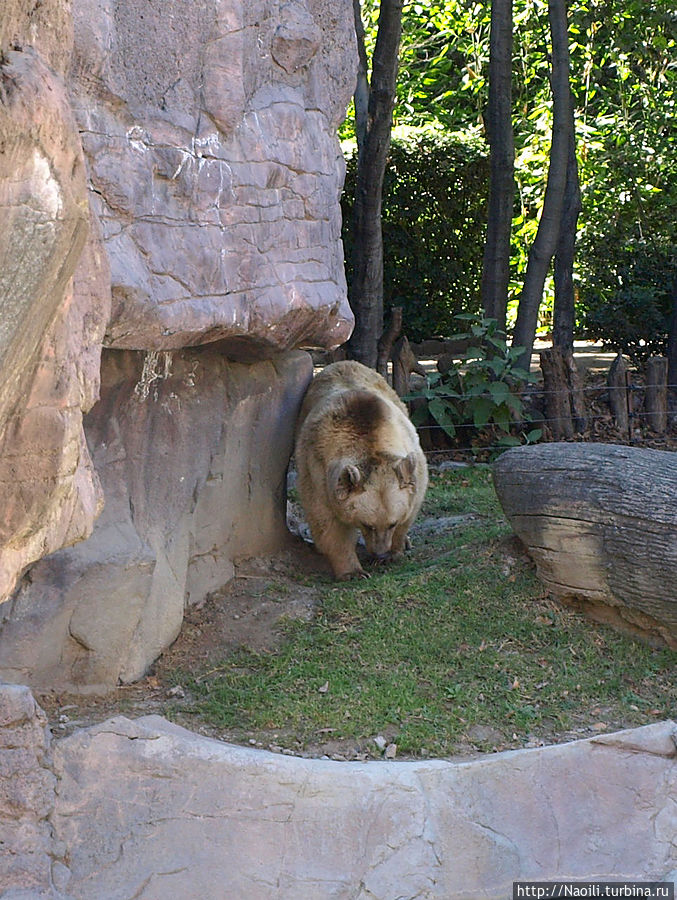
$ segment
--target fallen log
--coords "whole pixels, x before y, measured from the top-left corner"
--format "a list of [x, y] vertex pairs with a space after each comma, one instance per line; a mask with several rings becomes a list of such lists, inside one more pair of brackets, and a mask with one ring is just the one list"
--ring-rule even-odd
[[655, 643], [664, 643], [677, 650], [677, 453], [613, 445], [577, 443], [556, 443], [516, 448], [501, 455], [494, 465], [494, 482], [501, 505], [515, 532], [526, 546], [547, 589], [559, 600], [574, 606], [597, 621], [603, 621]]

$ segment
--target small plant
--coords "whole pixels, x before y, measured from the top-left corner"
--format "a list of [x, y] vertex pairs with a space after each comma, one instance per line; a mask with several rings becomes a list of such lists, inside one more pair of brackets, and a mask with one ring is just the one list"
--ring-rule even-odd
[[431, 417], [450, 438], [455, 438], [459, 427], [471, 427], [479, 431], [490, 428], [498, 432], [497, 442], [501, 447], [537, 442], [541, 436], [541, 429], [522, 431], [520, 437], [511, 432], [515, 430], [512, 426], [523, 423], [527, 419], [520, 390], [524, 382], [533, 381], [535, 377], [516, 365], [524, 347], [509, 347], [498, 331], [497, 320], [470, 314], [460, 314], [454, 318], [469, 323], [470, 331], [454, 335], [452, 339], [475, 341], [462, 356], [460, 362], [455, 362], [445, 371], [428, 374], [426, 387], [420, 392], [408, 395], [404, 400], [413, 401], [423, 399], [426, 403], [419, 403], [412, 409], [412, 421], [419, 426]]

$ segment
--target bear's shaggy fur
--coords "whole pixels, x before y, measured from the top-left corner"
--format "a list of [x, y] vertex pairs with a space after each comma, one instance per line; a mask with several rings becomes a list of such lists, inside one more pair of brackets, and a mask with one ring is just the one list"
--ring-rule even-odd
[[426, 461], [415, 429], [401, 400], [378, 373], [354, 361], [342, 361], [330, 365], [315, 377], [306, 394], [298, 422], [295, 452], [300, 496], [317, 549], [330, 561], [336, 579], [343, 580], [364, 574], [355, 550], [358, 532], [362, 532], [368, 552], [382, 561], [401, 557], [407, 543], [407, 533], [423, 501], [428, 481]]

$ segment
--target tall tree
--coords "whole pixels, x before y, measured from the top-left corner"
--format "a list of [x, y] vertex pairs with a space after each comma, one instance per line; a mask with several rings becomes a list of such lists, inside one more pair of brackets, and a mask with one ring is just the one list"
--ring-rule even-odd
[[670, 322], [667, 346], [668, 368], [668, 394], [672, 412], [677, 413], [677, 276], [675, 276], [672, 285], [672, 312]]
[[549, 0], [548, 5], [552, 49], [551, 84], [553, 111], [553, 121], [548, 173], [542, 209], [536, 236], [530, 250], [513, 337], [513, 345], [526, 348], [519, 361], [521, 368], [529, 369], [545, 280], [554, 254], [558, 246], [567, 176], [567, 165], [573, 125], [572, 101], [570, 88], [567, 9], [566, 0]]
[[[360, 58], [364, 63], [364, 74], [358, 84], [364, 90], [365, 80], [368, 93], [366, 121], [358, 119], [358, 159], [353, 224], [353, 275], [349, 300], [355, 317], [355, 328], [348, 344], [349, 356], [373, 368], [377, 361], [377, 342], [383, 330], [383, 242], [381, 224], [382, 187], [390, 143], [393, 110], [395, 101], [403, 0], [381, 0], [376, 41], [372, 58], [371, 83], [366, 80], [366, 55], [359, 2], [354, 0]], [[364, 108], [363, 98], [357, 97], [356, 107]]]
[[488, 113], [486, 122], [490, 151], [490, 182], [488, 220], [482, 272], [482, 303], [485, 316], [498, 320], [500, 332], [505, 333], [510, 270], [511, 232], [515, 186], [514, 175], [514, 140], [512, 122], [512, 76], [513, 0], [491, 0], [491, 22]]
[[569, 136], [566, 177], [559, 236], [554, 263], [553, 344], [566, 353], [573, 353], [575, 322], [575, 293], [573, 276], [578, 215], [581, 211], [581, 197], [576, 150], [573, 102], [570, 102], [571, 126]]

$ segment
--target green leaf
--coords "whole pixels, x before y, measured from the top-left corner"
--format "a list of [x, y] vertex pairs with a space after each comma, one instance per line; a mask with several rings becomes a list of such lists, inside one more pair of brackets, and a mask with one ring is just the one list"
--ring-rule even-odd
[[497, 426], [504, 432], [508, 432], [510, 427], [511, 417], [509, 408], [506, 405], [502, 404], [495, 409], [492, 417]]
[[493, 401], [487, 398], [478, 398], [473, 404], [473, 422], [476, 428], [482, 428], [487, 425], [495, 408]]
[[521, 441], [515, 435], [505, 434], [498, 438], [496, 442], [498, 446], [505, 447], [512, 447], [521, 445]]
[[511, 395], [508, 385], [500, 381], [489, 383], [488, 389], [491, 396], [495, 403], [498, 404], [506, 402]]
[[455, 426], [450, 409], [446, 403], [438, 398], [430, 402], [429, 407], [430, 413], [438, 424], [450, 437], [454, 437], [456, 432]]
[[410, 415], [411, 420], [414, 425], [422, 425], [426, 423], [428, 419], [428, 406], [421, 405], [413, 409]]
[[519, 417], [523, 414], [524, 404], [521, 398], [517, 395], [509, 393], [506, 397], [504, 402], [508, 405], [514, 414]]

